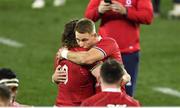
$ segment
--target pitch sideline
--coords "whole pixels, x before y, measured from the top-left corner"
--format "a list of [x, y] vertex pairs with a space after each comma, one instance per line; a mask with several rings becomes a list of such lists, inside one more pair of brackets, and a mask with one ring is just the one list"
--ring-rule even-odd
[[18, 42], [14, 40], [2, 37], [0, 37], [0, 44], [2, 44], [12, 47], [19, 48], [24, 47], [24, 44]]
[[153, 90], [156, 91], [161, 92], [161, 93], [173, 96], [179, 97], [180, 99], [180, 91], [175, 90], [171, 88], [165, 87], [154, 87]]

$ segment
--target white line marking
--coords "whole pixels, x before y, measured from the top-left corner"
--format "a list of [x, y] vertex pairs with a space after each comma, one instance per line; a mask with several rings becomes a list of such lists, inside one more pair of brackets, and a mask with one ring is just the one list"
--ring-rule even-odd
[[0, 38], [0, 44], [2, 44], [13, 47], [19, 48], [24, 46], [24, 45], [18, 42], [7, 38], [1, 37]]
[[157, 87], [153, 88], [153, 90], [166, 94], [178, 97], [180, 97], [180, 92], [176, 90], [170, 88], [164, 87]]

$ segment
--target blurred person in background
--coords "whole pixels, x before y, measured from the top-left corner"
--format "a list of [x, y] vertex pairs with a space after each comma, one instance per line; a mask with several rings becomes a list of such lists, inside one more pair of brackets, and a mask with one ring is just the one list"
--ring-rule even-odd
[[102, 92], [99, 93], [89, 98], [84, 101], [83, 100], [82, 106], [106, 106], [109, 108], [111, 107], [114, 108], [117, 106], [119, 108], [121, 105], [121, 107], [132, 106], [140, 106], [139, 102], [121, 91], [121, 89], [120, 89], [122, 85], [121, 84], [123, 80], [123, 75], [124, 75], [126, 71], [124, 68], [123, 64], [119, 62], [114, 59], [107, 59], [102, 65], [100, 71], [100, 80], [101, 84]]
[[131, 96], [133, 96], [135, 88], [138, 71], [139, 62], [140, 50], [140, 24], [151, 24], [151, 23], [153, 19], [153, 9], [151, 0], [100, 0], [90, 0], [90, 1], [85, 12], [85, 17], [90, 19], [96, 22], [101, 19], [99, 30], [99, 34], [104, 37], [110, 37], [115, 39], [118, 45], [121, 52], [123, 63], [125, 66], [125, 68], [130, 75], [131, 76], [131, 80], [126, 86], [126, 92]]
[[10, 106], [15, 107], [22, 107], [27, 105], [22, 105], [16, 102], [16, 98], [18, 90], [19, 82], [19, 81], [15, 73], [16, 72], [14, 72], [11, 70], [7, 68], [0, 68], [0, 84], [2, 84], [8, 87], [11, 93], [11, 101]]
[[169, 10], [169, 17], [172, 18], [180, 18], [180, 0], [173, 0], [173, 8], [170, 12]]
[[0, 84], [0, 107], [6, 107], [10, 106], [11, 97], [11, 93], [8, 87], [2, 84]]
[[[32, 4], [32, 8], [35, 9], [39, 9], [44, 7], [45, 5], [45, 0], [34, 0]], [[54, 0], [53, 3], [54, 6], [56, 7], [61, 6], [65, 4], [66, 0]]]
[[157, 17], [160, 15], [160, 1], [162, 0], [152, 0], [154, 13], [154, 16]]

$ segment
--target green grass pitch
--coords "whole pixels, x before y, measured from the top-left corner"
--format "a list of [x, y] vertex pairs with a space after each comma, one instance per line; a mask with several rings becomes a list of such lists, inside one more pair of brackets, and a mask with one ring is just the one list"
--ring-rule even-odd
[[[56, 85], [51, 83], [51, 76], [53, 72], [53, 63], [55, 54], [60, 45], [60, 37], [63, 30], [64, 24], [71, 19], [79, 18], [83, 17], [84, 12], [86, 7], [89, 0], [67, 0], [66, 5], [58, 8], [52, 6], [52, 0], [47, 0], [47, 4], [45, 8], [40, 10], [35, 10], [31, 9], [31, 4], [34, 0], [0, 0], [0, 37], [8, 38], [23, 43], [25, 47], [19, 48], [15, 48], [0, 44], [0, 67], [8, 67], [12, 69], [17, 72], [18, 77], [20, 80], [20, 84], [19, 91], [17, 99], [20, 103], [37, 106], [52, 106], [54, 103], [56, 97], [57, 89]], [[152, 90], [152, 88], [157, 87], [168, 87], [180, 91], [180, 20], [168, 20], [166, 16], [168, 12], [172, 7], [171, 0], [162, 0], [161, 11], [163, 17], [155, 18], [152, 25], [148, 26], [144, 25], [141, 26], [141, 55], [140, 70], [138, 74], [136, 93], [135, 98], [141, 102], [143, 106], [180, 106], [180, 99], [179, 97], [163, 94]]]

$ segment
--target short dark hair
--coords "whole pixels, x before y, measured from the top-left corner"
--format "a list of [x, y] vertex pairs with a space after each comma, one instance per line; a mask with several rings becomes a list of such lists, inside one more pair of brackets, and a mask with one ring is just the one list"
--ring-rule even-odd
[[85, 18], [83, 18], [79, 20], [76, 25], [75, 30], [76, 31], [80, 33], [90, 33], [88, 34], [95, 32], [95, 25], [93, 21], [89, 19]]
[[17, 78], [16, 73], [15, 75], [15, 71], [14, 73], [11, 69], [7, 68], [0, 68], [0, 80], [3, 79], [8, 79]]
[[9, 100], [10, 102], [11, 94], [11, 93], [8, 87], [2, 84], [0, 84], [0, 98], [3, 100], [8, 101]]
[[14, 73], [11, 69], [7, 68], [0, 68], [0, 84], [3, 84], [7, 86], [14, 86], [18, 87], [19, 83], [19, 81], [15, 73], [15, 71]]
[[63, 47], [66, 47], [70, 49], [70, 48], [77, 47], [78, 46], [75, 36], [75, 31], [74, 31], [76, 24], [78, 20], [73, 20], [65, 24], [63, 34], [62, 32], [62, 37], [61, 42]]
[[122, 77], [124, 73], [124, 68], [123, 64], [119, 62], [114, 59], [109, 59], [107, 60], [102, 64], [100, 72], [100, 75], [105, 83], [109, 84], [113, 84], [119, 82]]

